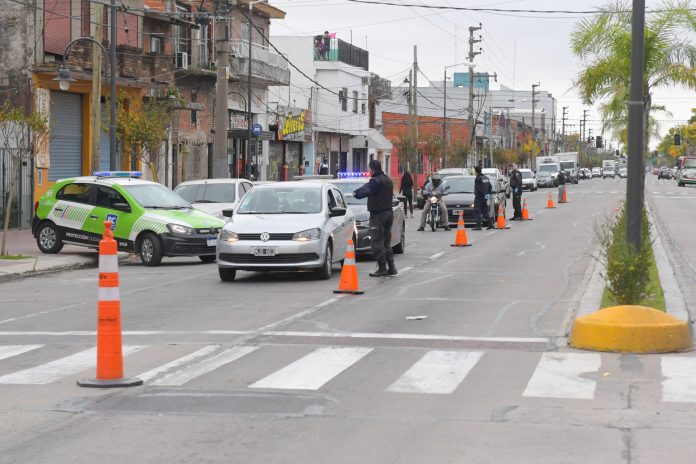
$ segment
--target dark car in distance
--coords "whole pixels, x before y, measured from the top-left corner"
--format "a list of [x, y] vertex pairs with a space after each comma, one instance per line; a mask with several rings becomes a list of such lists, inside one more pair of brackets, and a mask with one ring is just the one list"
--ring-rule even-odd
[[[449, 187], [447, 194], [444, 199], [447, 209], [449, 225], [456, 225], [458, 222], [460, 210], [463, 214], [464, 223], [471, 225], [475, 224], [474, 189], [475, 176], [464, 176], [462, 177], [450, 178], [443, 180], [443, 185]], [[492, 185], [493, 191], [489, 200], [489, 215], [492, 221], [496, 221], [498, 216], [498, 210], [501, 205], [505, 212], [506, 204], [506, 186], [499, 184], [495, 177], [489, 177]]]

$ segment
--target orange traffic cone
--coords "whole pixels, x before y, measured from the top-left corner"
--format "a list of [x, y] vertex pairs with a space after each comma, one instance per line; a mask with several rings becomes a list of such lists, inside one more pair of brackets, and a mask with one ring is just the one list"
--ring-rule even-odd
[[463, 247], [472, 246], [468, 241], [466, 233], [465, 228], [463, 217], [463, 212], [460, 210], [459, 215], [457, 230], [454, 243], [450, 246]]
[[523, 201], [522, 216], [522, 220], [525, 221], [532, 220], [529, 216], [528, 208], [527, 207], [527, 202], [525, 198]]
[[359, 289], [356, 263], [355, 262], [355, 253], [353, 241], [349, 240], [347, 249], [342, 268], [342, 271], [338, 289], [334, 291], [334, 293], [345, 294], [354, 294], [359, 295], [365, 292]]
[[551, 209], [555, 208], [554, 203], [552, 198], [552, 194], [550, 191], [549, 194], [547, 202], [547, 209]]
[[106, 221], [104, 234], [99, 246], [99, 290], [98, 313], [97, 342], [97, 360], [96, 379], [81, 380], [77, 382], [78, 386], [97, 388], [126, 387], [142, 385], [143, 381], [137, 378], [123, 379], [123, 361], [121, 325], [117, 244], [113, 237], [111, 221]]
[[562, 199], [560, 203], [567, 203], [567, 193], [566, 195], [567, 189], [565, 185], [563, 187]]
[[509, 226], [506, 225], [504, 209], [503, 211], [502, 203], [500, 206], [499, 204], [498, 216], [496, 225], [496, 229], [509, 229]]

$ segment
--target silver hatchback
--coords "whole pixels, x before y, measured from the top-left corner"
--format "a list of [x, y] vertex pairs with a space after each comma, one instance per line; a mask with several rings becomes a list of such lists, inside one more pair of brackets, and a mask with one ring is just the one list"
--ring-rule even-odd
[[331, 278], [334, 264], [344, 259], [348, 242], [355, 234], [355, 219], [340, 191], [331, 184], [316, 182], [299, 181], [258, 185], [248, 192], [220, 233], [217, 242], [217, 259], [220, 278], [224, 281], [233, 281], [237, 270], [256, 271], [284, 271], [310, 269], [315, 270], [321, 279]]

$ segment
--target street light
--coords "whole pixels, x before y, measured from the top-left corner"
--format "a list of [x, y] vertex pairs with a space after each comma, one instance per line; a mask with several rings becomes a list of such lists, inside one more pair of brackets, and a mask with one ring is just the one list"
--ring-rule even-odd
[[247, 103], [248, 111], [247, 115], [248, 119], [247, 123], [248, 127], [248, 133], [247, 146], [242, 158], [242, 163], [244, 171], [244, 176], [239, 176], [246, 178], [247, 176], [247, 156], [249, 153], [251, 147], [252, 127], [253, 122], [252, 121], [251, 107], [252, 97], [252, 76], [251, 72], [252, 58], [252, 49], [253, 7], [254, 4], [263, 2], [267, 0], [249, 0], [248, 5], [248, 15], [249, 25], [248, 38], [249, 44], [248, 51], [249, 55], [248, 60], [247, 87], [248, 85]]
[[[59, 88], [63, 91], [69, 90], [71, 83], [76, 81], [71, 78], [69, 69], [67, 63], [67, 59], [70, 48], [78, 41], [88, 41], [98, 46], [104, 54], [105, 58], [104, 76], [106, 81], [107, 71], [107, 66], [109, 69], [111, 92], [110, 110], [111, 115], [110, 122], [110, 150], [109, 157], [110, 161], [109, 165], [111, 170], [117, 170], [120, 168], [116, 150], [116, 81], [115, 58], [115, 45], [112, 39], [111, 46], [112, 51], [110, 65], [108, 59], [109, 55], [103, 45], [98, 41], [90, 37], [80, 37], [73, 40], [65, 47], [62, 59], [62, 64], [57, 77], [52, 80], [58, 82]], [[93, 133], [98, 137], [99, 128], [93, 128]], [[101, 94], [101, 85], [98, 94], [93, 96], [93, 98], [99, 98]], [[112, 38], [116, 38], [115, 28], [112, 28]]]

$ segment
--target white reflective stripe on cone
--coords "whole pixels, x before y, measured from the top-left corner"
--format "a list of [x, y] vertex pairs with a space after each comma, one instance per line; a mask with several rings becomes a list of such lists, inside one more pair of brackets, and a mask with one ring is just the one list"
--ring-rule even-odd
[[118, 272], [118, 255], [99, 255], [99, 273], [114, 273]]
[[344, 266], [351, 265], [355, 265], [355, 259], [353, 258], [345, 258], [344, 261]]
[[116, 301], [120, 300], [120, 293], [118, 287], [99, 287], [98, 296], [98, 301]]

